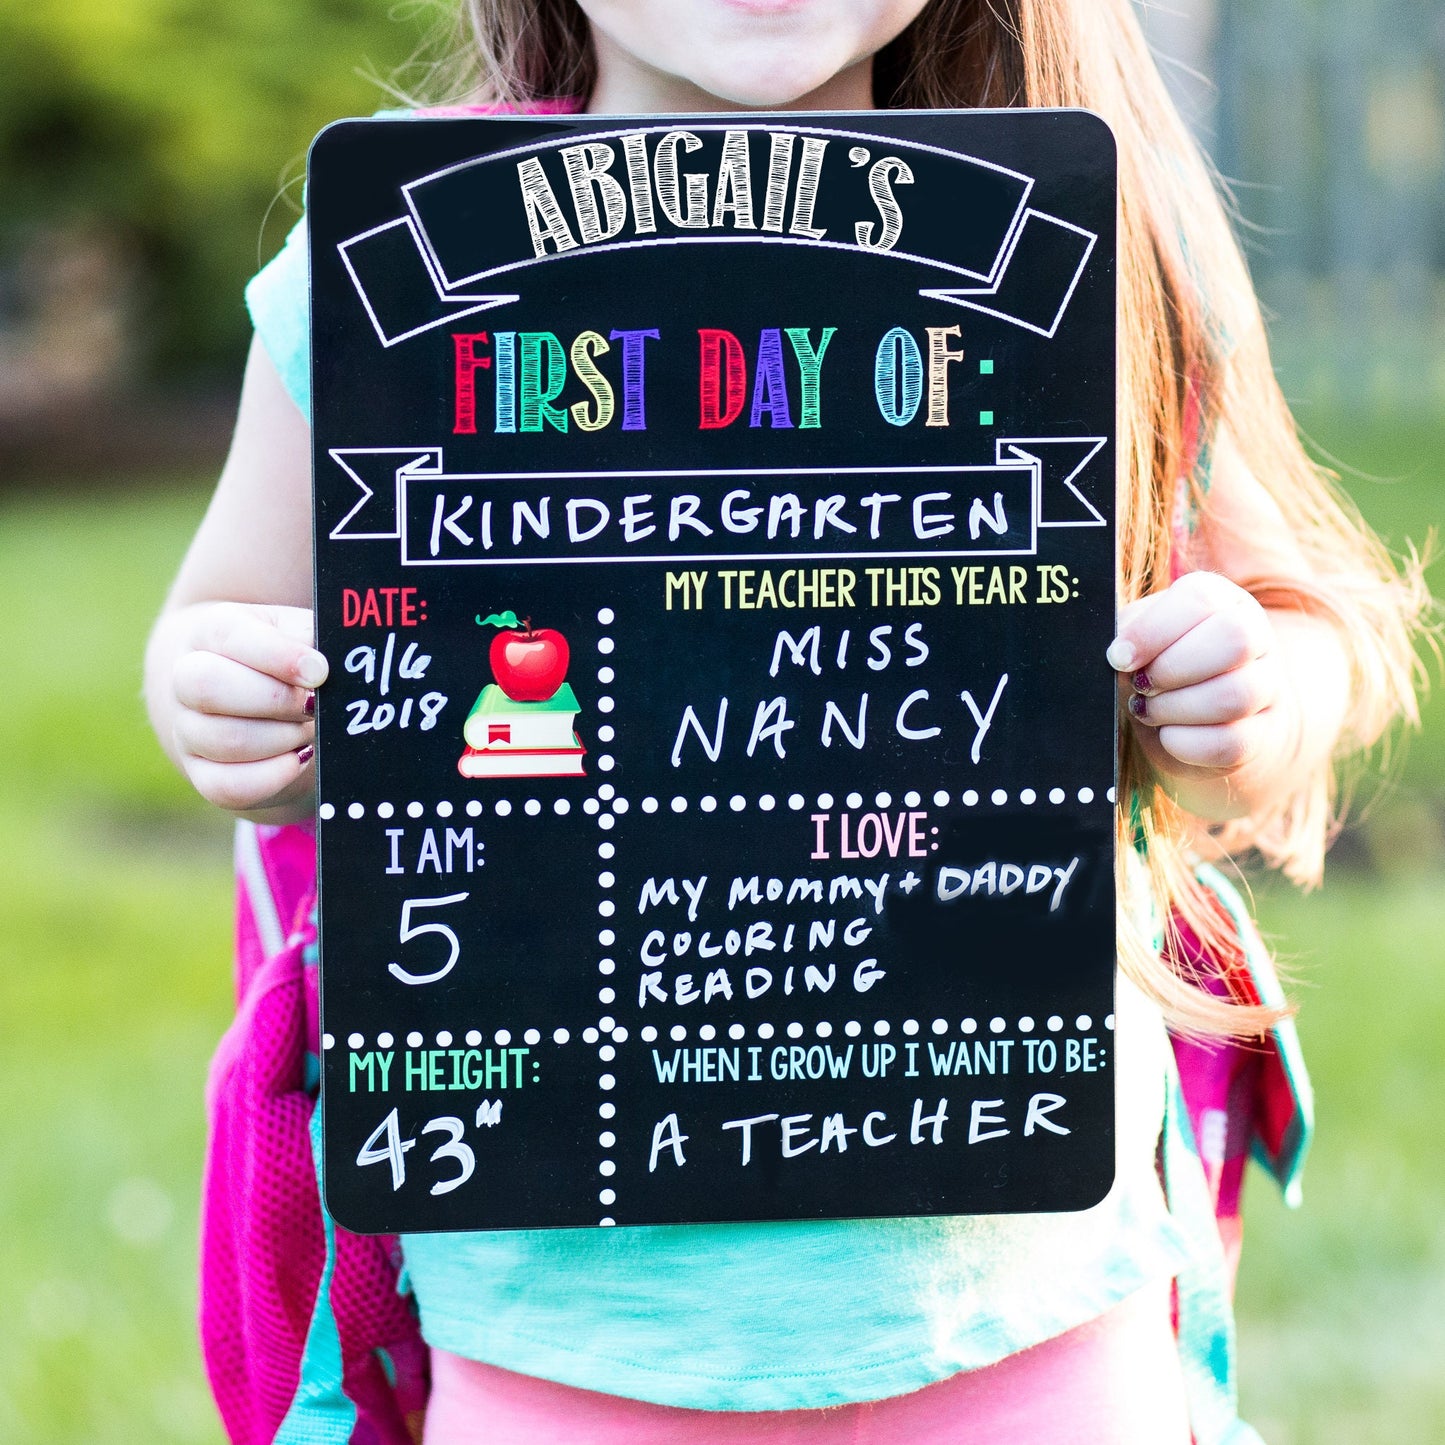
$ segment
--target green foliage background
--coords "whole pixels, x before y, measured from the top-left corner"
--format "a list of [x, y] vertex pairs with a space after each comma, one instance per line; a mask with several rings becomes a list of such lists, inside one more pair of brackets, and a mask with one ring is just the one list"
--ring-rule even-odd
[[427, 0], [389, 8], [383, 0], [248, 0], [224, 5], [193, 0], [4, 0], [0, 5], [0, 198], [0, 259], [38, 225], [77, 224], [114, 235], [140, 275], [148, 351], [141, 360], [165, 379], [200, 364], [218, 368], [235, 361], [247, 338], [239, 285], [278, 244], [298, 210], [306, 146], [317, 129], [335, 117], [369, 113], [392, 102], [375, 78], [398, 73], [440, 14]]

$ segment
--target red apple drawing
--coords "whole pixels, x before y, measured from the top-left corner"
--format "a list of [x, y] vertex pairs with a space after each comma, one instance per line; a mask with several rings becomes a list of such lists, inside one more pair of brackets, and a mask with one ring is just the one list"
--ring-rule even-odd
[[521, 702], [541, 702], [552, 697], [565, 679], [570, 657], [568, 642], [561, 633], [551, 628], [532, 629], [529, 618], [520, 629], [500, 630], [490, 644], [489, 659], [495, 681], [511, 700]]

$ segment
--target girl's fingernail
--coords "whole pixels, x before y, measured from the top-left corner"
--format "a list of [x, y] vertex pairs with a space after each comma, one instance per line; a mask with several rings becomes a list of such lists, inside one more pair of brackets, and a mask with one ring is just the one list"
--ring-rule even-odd
[[296, 675], [301, 685], [310, 688], [320, 685], [327, 678], [328, 670], [325, 658], [318, 652], [313, 651], [303, 655], [297, 665]]
[[308, 745], [300, 749], [296, 754], [298, 765], [303, 768], [309, 763], [314, 755], [314, 746]]
[[1135, 671], [1131, 681], [1132, 686], [1137, 693], [1147, 693], [1151, 690], [1152, 686], [1148, 673], [1144, 670]]
[[303, 706], [303, 711], [309, 716], [315, 714], [316, 700], [314, 692], [309, 692], [306, 697]]
[[1131, 715], [1138, 719], [1144, 719], [1147, 715], [1147, 700], [1142, 696], [1136, 693], [1130, 695], [1127, 700], [1127, 708]]
[[1116, 638], [1111, 643], [1105, 655], [1110, 666], [1117, 671], [1127, 671], [1131, 669], [1135, 660], [1135, 650], [1132, 644], [1120, 638]]

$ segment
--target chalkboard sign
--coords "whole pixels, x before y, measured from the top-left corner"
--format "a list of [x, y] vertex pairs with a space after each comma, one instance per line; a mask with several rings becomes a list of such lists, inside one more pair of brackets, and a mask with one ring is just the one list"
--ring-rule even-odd
[[1113, 1181], [1114, 682], [1104, 660], [1114, 612], [1114, 148], [1105, 124], [1083, 111], [667, 117], [438, 118], [342, 122], [321, 134], [310, 161], [318, 642], [333, 664], [318, 712], [325, 1189], [331, 1213], [352, 1230], [388, 1231], [1083, 1209]]

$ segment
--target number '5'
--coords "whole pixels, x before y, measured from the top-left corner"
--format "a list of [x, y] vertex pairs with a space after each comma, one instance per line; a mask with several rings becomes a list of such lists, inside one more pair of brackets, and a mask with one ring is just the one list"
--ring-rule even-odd
[[453, 930], [438, 921], [412, 925], [410, 912], [415, 908], [440, 907], [464, 901], [470, 895], [465, 892], [435, 898], [411, 899], [403, 901], [400, 924], [400, 942], [405, 943], [423, 934], [436, 933], [444, 936], [449, 942], [449, 955], [445, 963], [436, 971], [426, 974], [410, 973], [395, 962], [389, 963], [389, 972], [408, 985], [423, 985], [440, 980], [452, 970], [459, 956], [460, 944]]

